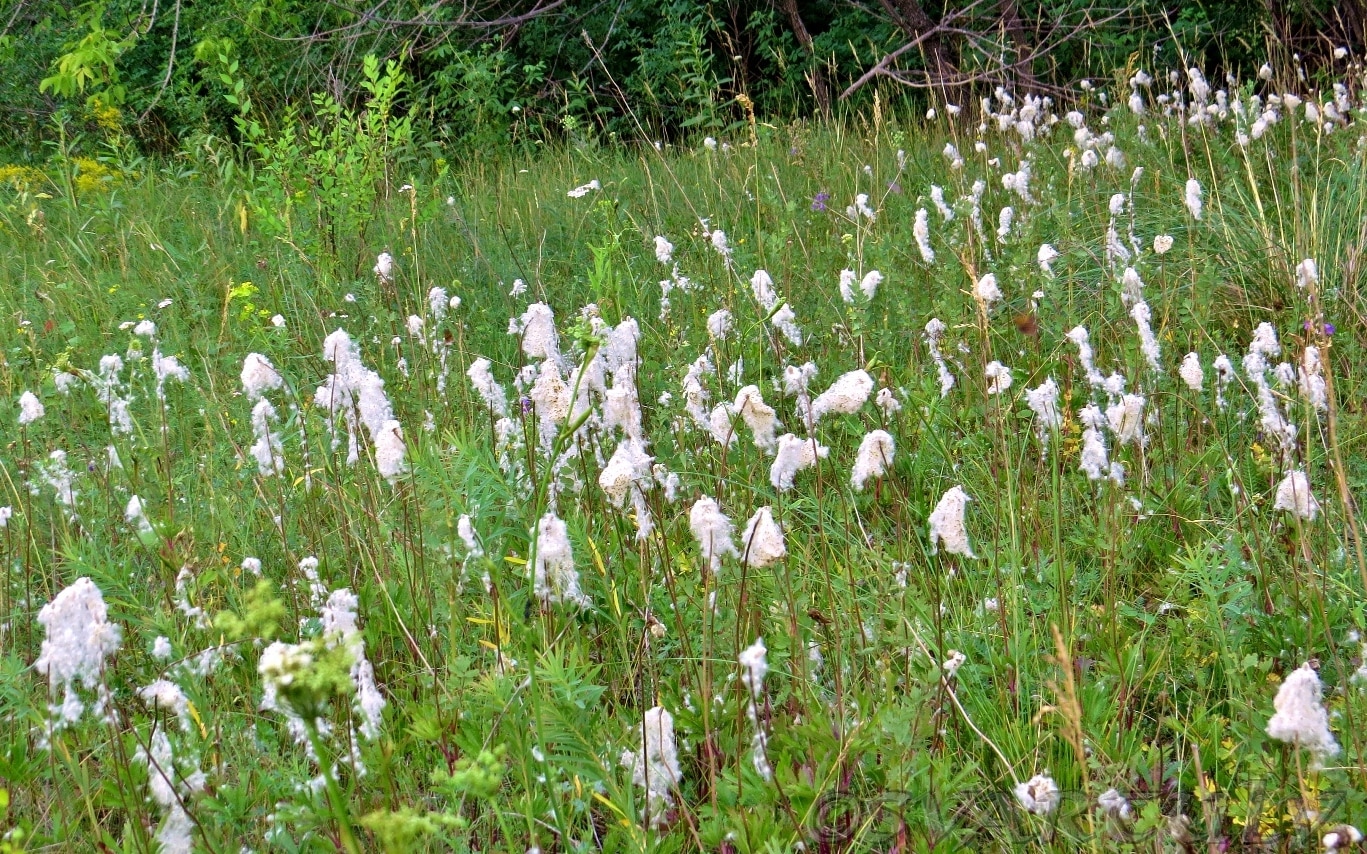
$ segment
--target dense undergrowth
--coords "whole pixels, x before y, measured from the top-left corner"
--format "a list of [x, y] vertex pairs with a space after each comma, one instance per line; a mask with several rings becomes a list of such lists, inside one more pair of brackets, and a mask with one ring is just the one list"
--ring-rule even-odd
[[282, 135], [261, 131], [249, 159], [210, 143], [166, 163], [132, 158], [113, 135], [107, 157], [4, 172], [2, 394], [0, 776], [8, 793], [6, 846], [22, 849], [208, 850], [1094, 850], [1297, 850], [1349, 841], [1364, 816], [1363, 557], [1353, 503], [1364, 489], [1362, 79], [1313, 93], [1261, 79], [1218, 93], [1196, 74], [1091, 91], [1076, 111], [1005, 94], [912, 120], [875, 113], [847, 124], [751, 125], [693, 148], [567, 146], [529, 158], [439, 159], [385, 112], [384, 73], [373, 67], [372, 110]]

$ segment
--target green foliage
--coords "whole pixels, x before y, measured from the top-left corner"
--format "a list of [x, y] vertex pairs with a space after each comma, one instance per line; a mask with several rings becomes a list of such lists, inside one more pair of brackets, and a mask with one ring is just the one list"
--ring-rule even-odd
[[[1335, 821], [1364, 822], [1359, 633], [1367, 627], [1350, 513], [1367, 474], [1353, 452], [1363, 435], [1364, 352], [1350, 321], [1367, 307], [1348, 263], [1366, 209], [1356, 131], [1283, 121], [1243, 147], [1230, 120], [1213, 127], [1112, 109], [1105, 127], [1130, 164], [1082, 170], [1067, 121], [1027, 142], [990, 124], [976, 153], [976, 108], [929, 122], [889, 106], [836, 120], [738, 128], [729, 96], [750, 73], [705, 55], [725, 27], [678, 8], [670, 30], [702, 81], [692, 93], [667, 44], [649, 39], [652, 81], [681, 122], [704, 112], [727, 148], [606, 144], [615, 119], [594, 114], [593, 87], [522, 103], [524, 84], [554, 88], [560, 71], [524, 67], [514, 43], [468, 49], [449, 85], [483, 116], [466, 141], [497, 147], [502, 122], [520, 122], [518, 141], [574, 118], [574, 137], [473, 159], [419, 146], [423, 69], [360, 61], [359, 100], [310, 97], [284, 116], [250, 46], [225, 37], [199, 43], [197, 74], [251, 158], [206, 131], [176, 160], [137, 159], [74, 117], [50, 163], [0, 172], [10, 195], [0, 205], [3, 412], [14, 439], [0, 454], [0, 624], [0, 775], [12, 800], [2, 822], [15, 846], [152, 850], [173, 813], [151, 799], [162, 736], [196, 847], [212, 850], [768, 850], [897, 848], [908, 833], [948, 850], [1145, 850], [1263, 845], [1306, 851]], [[1273, 392], [1301, 429], [1289, 455], [1268, 441], [1242, 370], [1217, 406], [1211, 358], [1244, 353], [1255, 324], [1273, 322], [1289, 364], [1318, 340], [1335, 384], [1337, 441], [1293, 384]], [[95, 579], [124, 642], [91, 685], [75, 686], [85, 716], [49, 733], [64, 698], [33, 665], [47, 638], [36, 612], [77, 576]], [[742, 415], [728, 448], [686, 410], [682, 378], [704, 353], [705, 416], [754, 384], [788, 432], [816, 437], [829, 452], [782, 491]], [[1146, 443], [1107, 446], [1128, 471], [1123, 485], [1082, 475], [1080, 407], [1109, 400], [1091, 387], [1066, 332], [1088, 327], [1097, 365], [1146, 396]], [[602, 430], [586, 408], [547, 426], [532, 391], [555, 372], [569, 402], [580, 388], [601, 420], [609, 397], [636, 396], [652, 468], [617, 507], [599, 481], [627, 429]], [[317, 392], [337, 369], [320, 342], [341, 327], [387, 397], [408, 470], [387, 479], [362, 414]], [[1279, 685], [1313, 657], [1341, 754], [1321, 768], [1265, 731]], [[761, 568], [727, 555], [714, 575], [691, 530], [690, 505], [714, 496], [740, 532], [752, 511], [768, 506], [782, 525], [788, 557]], [[1115, 193], [1127, 201], [1114, 226], [1127, 245], [1130, 213], [1164, 370], [1149, 369], [1104, 243]], [[547, 603], [535, 594], [535, 522], [551, 507], [566, 521], [586, 607]], [[896, 403], [808, 420], [784, 373], [809, 362], [820, 367], [809, 394], [860, 368]], [[635, 779], [645, 713], [657, 705], [673, 714], [681, 774], [664, 796]], [[954, 484], [967, 489], [973, 560], [929, 550], [928, 515]], [[528, 356], [508, 323], [538, 300], [555, 310], [561, 362]], [[891, 470], [855, 492], [849, 468], [864, 435], [878, 427], [897, 438]], [[1287, 464], [1307, 470], [1322, 512], [1301, 521], [1271, 506]], [[1025, 813], [1012, 787], [1047, 769], [1068, 798], [1052, 818]], [[638, 360], [599, 387], [591, 366], [624, 344], [608, 328], [636, 318]], [[1064, 424], [1041, 435], [1021, 390], [1057, 380]], [[1321, 259], [1320, 311], [1339, 331], [1312, 336], [1313, 306], [1291, 272], [1301, 257]], [[283, 380], [259, 402], [243, 394], [245, 355], [267, 356]], [[361, 653], [387, 704], [374, 735], [362, 732]], [[481, 356], [507, 395], [506, 419], [483, 402], [466, 373]], [[758, 696], [742, 680], [737, 655], [763, 636], [770, 669]], [[932, 316], [947, 322], [940, 351], [956, 384], [944, 395], [923, 331]], [[263, 655], [288, 640], [294, 665], [268, 658], [267, 676], [291, 678], [264, 709]], [[1030, 160], [1032, 203], [1005, 187], [991, 157], [1010, 170]], [[74, 474], [74, 506], [64, 505], [49, 479], [59, 450]], [[988, 310], [969, 295], [982, 272], [995, 272], [1006, 296]], [[1206, 187], [1205, 219], [1192, 220], [1181, 201], [1188, 175]], [[993, 359], [1013, 368], [1015, 386], [990, 395], [983, 369]], [[1207, 367], [1199, 392], [1174, 374], [1187, 350]], [[22, 392], [37, 393], [47, 414], [15, 430]], [[913, 223], [925, 208], [937, 261], [923, 262]], [[1133, 801], [1128, 817], [1094, 808], [1111, 786]], [[781, 300], [758, 304], [749, 277], [769, 271]], [[756, 40], [786, 41], [775, 18], [754, 14]], [[796, 344], [773, 328], [785, 304], [805, 334]], [[241, 13], [286, 23], [292, 6], [262, 3]], [[392, 281], [368, 274], [380, 247], [396, 260]], [[327, 596], [355, 594], [355, 632]], [[157, 376], [174, 354], [191, 374], [183, 384]], [[113, 428], [113, 391], [127, 401], [130, 429]], [[871, 300], [856, 285], [873, 268], [886, 277]], [[1016, 225], [997, 240], [996, 213], [1010, 204]], [[1045, 241], [1060, 251], [1048, 275], [1036, 260]], [[845, 268], [857, 275], [849, 304], [837, 290]], [[862, 192], [877, 218], [845, 214]], [[667, 265], [654, 255], [656, 234], [675, 244]], [[930, 185], [942, 187], [952, 220], [931, 202]], [[283, 472], [259, 461], [278, 440]], [[955, 169], [942, 152], [953, 141], [968, 161]], [[1148, 249], [1158, 233], [1175, 238], [1165, 255]], [[149, 531], [127, 514], [138, 494]], [[724, 307], [733, 329], [708, 329]], [[1096, 94], [1084, 117], [1100, 130]]]
[[244, 611], [241, 615], [228, 611], [223, 611], [215, 619], [214, 624], [229, 640], [238, 641], [255, 639], [272, 640], [277, 637], [286, 616], [286, 605], [275, 596], [270, 581], [262, 580], [248, 593]]
[[[811, 45], [800, 44], [786, 5], [758, 1], [670, 0], [652, 6], [569, 0], [547, 13], [504, 27], [463, 26], [458, 7], [407, 0], [386, 4], [382, 16], [316, 0], [206, 0], [149, 7], [140, 0], [89, 0], [78, 5], [42, 0], [17, 5], [11, 30], [0, 41], [0, 57], [12, 73], [0, 82], [8, 115], [0, 140], [16, 148], [40, 139], [51, 113], [76, 99], [97, 99], [128, 112], [130, 131], [144, 151], [173, 152], [188, 138], [235, 136], [246, 98], [257, 102], [254, 118], [272, 137], [315, 110], [319, 90], [350, 112], [370, 98], [365, 55], [402, 61], [409, 94], [399, 112], [412, 112], [419, 138], [441, 140], [477, 152], [566, 140], [583, 143], [597, 136], [668, 138], [717, 132], [748, 117], [742, 95], [763, 120], [780, 121], [810, 114], [910, 37], [880, 7], [827, 0], [800, 0], [794, 5]], [[1279, 69], [1297, 52], [1312, 72], [1333, 66], [1330, 44], [1358, 45], [1360, 39], [1325, 0], [1254, 7], [1232, 0], [1177, 4], [1145, 0], [1048, 50], [1030, 71], [1042, 82], [1065, 86], [1125, 68], [1195, 64], [1216, 80], [1229, 70], [1249, 77], [1263, 59], [1271, 35], [1281, 39]], [[1052, 39], [1056, 23], [1086, 19], [1090, 5], [1084, 0], [1034, 0], [1011, 5], [1028, 25], [1028, 38]], [[877, 93], [885, 104], [909, 100], [924, 109], [923, 94], [874, 85], [860, 91], [840, 108], [866, 109]], [[969, 70], [994, 60], [994, 50], [970, 39], [951, 49]], [[982, 28], [989, 43], [1002, 35], [994, 7], [954, 24]], [[966, 11], [949, 3], [921, 3], [932, 19]], [[495, 17], [527, 11], [522, 5], [498, 3], [488, 10]], [[991, 86], [985, 84], [953, 97], [967, 103]], [[235, 67], [230, 73], [219, 67], [220, 53], [230, 56]], [[1317, 31], [1325, 20], [1333, 29], [1321, 40]], [[914, 66], [921, 61], [913, 51], [902, 58]]]

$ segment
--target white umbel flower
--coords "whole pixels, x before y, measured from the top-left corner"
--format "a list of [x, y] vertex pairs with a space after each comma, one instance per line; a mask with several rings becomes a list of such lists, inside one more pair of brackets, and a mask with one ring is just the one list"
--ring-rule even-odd
[[1161, 255], [1165, 254], [1173, 248], [1174, 242], [1174, 238], [1170, 235], [1158, 235], [1154, 238], [1153, 245], [1153, 249], [1156, 254]]
[[734, 527], [730, 519], [724, 514], [716, 501], [708, 496], [702, 496], [695, 502], [690, 511], [690, 529], [698, 544], [703, 556], [714, 575], [720, 571], [721, 559], [727, 556], [736, 558], [740, 557], [733, 539]]
[[1317, 672], [1308, 662], [1289, 675], [1280, 687], [1274, 700], [1274, 713], [1265, 730], [1270, 737], [1310, 750], [1319, 760], [1339, 753], [1339, 747], [1329, 727], [1328, 713], [1322, 703], [1322, 686]]
[[20, 413], [17, 422], [23, 427], [42, 418], [45, 413], [45, 408], [39, 399], [30, 391], [24, 391], [19, 400]]
[[1056, 810], [1060, 802], [1060, 789], [1048, 772], [1035, 775], [1030, 780], [1018, 784], [1014, 789], [1014, 793], [1022, 808], [1035, 815], [1048, 815]]
[[742, 535], [742, 545], [745, 564], [752, 568], [764, 568], [782, 560], [787, 554], [783, 531], [773, 517], [771, 508], [766, 506], [757, 510], [749, 520]]
[[1287, 473], [1277, 488], [1274, 503], [1274, 509], [1290, 512], [1294, 517], [1307, 521], [1313, 521], [1319, 515], [1320, 505], [1312, 495], [1308, 477], [1304, 471], [1295, 470]]
[[965, 511], [967, 503], [972, 500], [962, 488], [956, 485], [944, 494], [928, 518], [932, 554], [936, 554], [941, 547], [948, 553], [976, 559], [969, 543], [965, 522]]
[[867, 434], [861, 442], [857, 455], [851, 478], [851, 485], [857, 491], [862, 491], [869, 478], [882, 478], [893, 462], [895, 450], [893, 437], [885, 430], [874, 430]]

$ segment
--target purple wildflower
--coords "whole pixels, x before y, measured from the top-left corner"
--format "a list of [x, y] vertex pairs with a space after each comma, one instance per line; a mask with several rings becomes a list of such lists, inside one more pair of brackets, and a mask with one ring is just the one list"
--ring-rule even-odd
[[811, 207], [811, 211], [824, 212], [827, 210], [827, 203], [831, 197], [830, 193], [824, 190], [817, 193], [812, 202]]

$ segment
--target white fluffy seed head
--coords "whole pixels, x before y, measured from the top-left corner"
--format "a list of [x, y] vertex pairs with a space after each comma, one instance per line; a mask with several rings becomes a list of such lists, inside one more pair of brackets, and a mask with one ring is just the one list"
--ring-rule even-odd
[[1320, 505], [1311, 492], [1309, 480], [1305, 472], [1296, 469], [1287, 473], [1277, 488], [1274, 501], [1274, 510], [1290, 512], [1293, 517], [1306, 521], [1314, 521], [1320, 512]]
[[824, 392], [812, 402], [812, 416], [818, 420], [828, 414], [852, 414], [858, 411], [866, 402], [873, 389], [874, 384], [871, 376], [863, 369], [849, 372], [841, 376]]
[[773, 517], [771, 508], [766, 506], [760, 509], [750, 518], [742, 535], [742, 545], [744, 560], [747, 566], [754, 568], [763, 568], [781, 561], [787, 554], [783, 531]]
[[267, 392], [281, 388], [283, 380], [268, 358], [258, 353], [250, 353], [245, 357], [241, 375], [241, 380], [244, 392], [250, 401], [256, 401]]
[[1314, 754], [1317, 760], [1338, 754], [1339, 747], [1329, 727], [1328, 713], [1322, 703], [1322, 686], [1317, 672], [1308, 662], [1288, 675], [1274, 698], [1274, 713], [1265, 730], [1270, 737], [1308, 750]]
[[857, 455], [851, 478], [851, 486], [857, 491], [862, 491], [869, 479], [883, 477], [894, 461], [895, 449], [893, 437], [885, 430], [875, 430], [868, 433], [861, 442]]
[[968, 502], [972, 500], [962, 488], [956, 485], [944, 494], [928, 518], [932, 554], [937, 553], [942, 547], [946, 553], [977, 559], [969, 543], [965, 522], [965, 511]]

